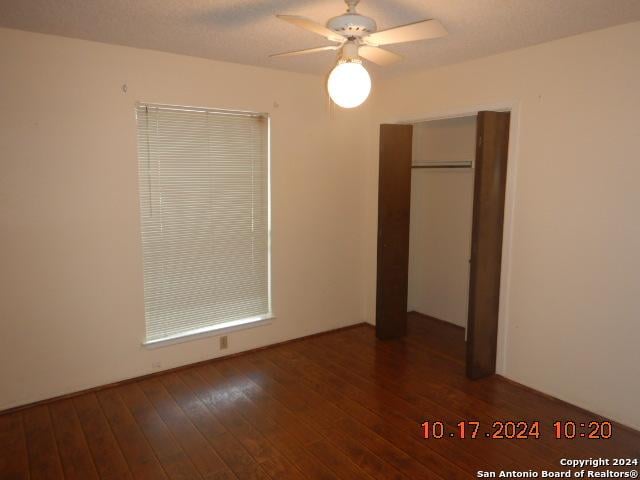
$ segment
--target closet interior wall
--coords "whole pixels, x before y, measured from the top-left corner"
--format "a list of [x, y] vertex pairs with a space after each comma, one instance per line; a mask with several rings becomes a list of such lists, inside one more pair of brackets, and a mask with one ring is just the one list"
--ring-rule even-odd
[[469, 263], [473, 193], [473, 168], [416, 168], [416, 166], [436, 166], [445, 163], [460, 166], [473, 161], [475, 156], [476, 116], [415, 123], [413, 133], [413, 161], [411, 191], [408, 309], [466, 328], [467, 318]]

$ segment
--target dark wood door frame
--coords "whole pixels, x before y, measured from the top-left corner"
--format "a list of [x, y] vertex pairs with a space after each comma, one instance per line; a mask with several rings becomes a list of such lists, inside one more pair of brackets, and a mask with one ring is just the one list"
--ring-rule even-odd
[[[478, 115], [476, 142], [476, 162], [474, 174], [474, 196], [470, 279], [467, 342], [467, 377], [480, 378], [496, 373], [496, 366], [501, 267], [510, 120], [510, 112], [480, 111]], [[411, 146], [412, 124], [380, 125], [380, 158], [378, 212], [378, 262], [376, 292], [376, 332], [379, 339], [401, 338], [406, 332], [406, 308], [408, 270]]]

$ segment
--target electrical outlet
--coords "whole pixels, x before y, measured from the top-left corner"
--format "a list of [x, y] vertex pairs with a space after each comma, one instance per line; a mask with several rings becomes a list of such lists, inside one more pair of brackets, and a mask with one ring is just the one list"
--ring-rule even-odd
[[159, 361], [153, 361], [152, 364], [152, 370], [160, 370], [162, 367], [162, 363]]
[[223, 350], [228, 348], [228, 336], [225, 335], [220, 337], [220, 350]]

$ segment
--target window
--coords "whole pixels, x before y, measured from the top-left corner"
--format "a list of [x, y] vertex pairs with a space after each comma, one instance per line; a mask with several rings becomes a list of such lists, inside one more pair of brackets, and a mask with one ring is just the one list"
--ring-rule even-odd
[[269, 203], [269, 118], [261, 114], [182, 107], [138, 104], [137, 111], [139, 178], [144, 276], [146, 344], [152, 344], [191, 335], [205, 333], [270, 318]]

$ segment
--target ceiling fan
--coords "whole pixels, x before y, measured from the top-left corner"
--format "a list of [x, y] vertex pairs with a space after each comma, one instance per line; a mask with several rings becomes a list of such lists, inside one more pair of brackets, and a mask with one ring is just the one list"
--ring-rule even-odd
[[329, 19], [325, 26], [303, 17], [292, 15], [277, 15], [277, 18], [322, 36], [336, 44], [270, 55], [272, 57], [287, 57], [334, 50], [340, 52], [338, 63], [329, 76], [328, 83], [329, 94], [335, 103], [345, 108], [352, 108], [364, 102], [369, 94], [371, 83], [369, 75], [362, 65], [360, 57], [382, 66], [387, 66], [402, 60], [402, 56], [382, 48], [380, 46], [442, 37], [447, 35], [447, 31], [439, 21], [434, 19], [420, 21], [377, 32], [376, 22], [371, 18], [357, 13], [356, 8], [360, 0], [345, 0], [347, 11], [343, 14]]

